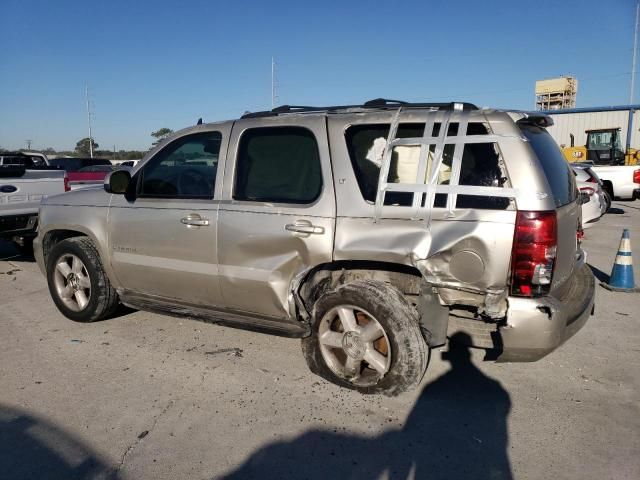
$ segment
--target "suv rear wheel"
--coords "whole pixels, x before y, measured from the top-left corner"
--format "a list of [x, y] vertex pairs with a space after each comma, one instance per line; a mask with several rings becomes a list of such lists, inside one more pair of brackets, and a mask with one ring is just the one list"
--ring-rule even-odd
[[428, 366], [429, 351], [420, 329], [416, 310], [396, 288], [382, 283], [364, 280], [348, 283], [324, 294], [315, 304], [312, 335], [302, 341], [303, 352], [311, 370], [331, 382], [366, 393], [382, 393], [393, 396], [416, 387], [420, 382]]
[[77, 237], [64, 240], [54, 246], [48, 256], [47, 271], [47, 277], [49, 289], [54, 302], [63, 315], [72, 320], [82, 322], [91, 322], [103, 319], [114, 313], [119, 303], [117, 294], [103, 269], [99, 255], [91, 240], [86, 237]]

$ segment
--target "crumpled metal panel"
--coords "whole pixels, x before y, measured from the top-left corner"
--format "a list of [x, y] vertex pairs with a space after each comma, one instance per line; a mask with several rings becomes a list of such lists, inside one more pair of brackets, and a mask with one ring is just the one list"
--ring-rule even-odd
[[[409, 110], [401, 112], [329, 117], [329, 131], [334, 167], [338, 214], [334, 257], [338, 260], [375, 260], [414, 266], [421, 272], [426, 281], [436, 287], [442, 301], [449, 304], [459, 303], [481, 307], [480, 311], [494, 318], [505, 317], [507, 303], [510, 256], [517, 207], [522, 210], [551, 210], [555, 208], [548, 183], [534, 153], [511, 115], [501, 111], [485, 110], [466, 112], [419, 112]], [[343, 134], [351, 125], [376, 124], [393, 124], [387, 141], [376, 203], [367, 202], [360, 193]], [[457, 185], [463, 144], [483, 142], [497, 143], [500, 153], [500, 166], [507, 181], [502, 188], [478, 186]], [[395, 144], [436, 145], [431, 178], [424, 179], [424, 146], [421, 155], [416, 182], [404, 184], [386, 182], [385, 169], [390, 160], [389, 150]], [[506, 210], [456, 208], [456, 195], [497, 196], [512, 198]], [[422, 206], [415, 200], [422, 195], [414, 195], [413, 206], [385, 205], [379, 192], [383, 189], [390, 191], [423, 192], [428, 199]], [[441, 146], [453, 143], [455, 147], [450, 186], [439, 184], [436, 176], [441, 160]], [[393, 129], [402, 123], [425, 123], [427, 127], [422, 138], [394, 138]], [[482, 123], [489, 126], [488, 135], [465, 135], [466, 127], [470, 122]], [[449, 193], [447, 208], [430, 208], [435, 193]], [[458, 122], [460, 136], [444, 137], [446, 122]], [[435, 122], [442, 123], [438, 137], [430, 137], [430, 127]]]
[[[400, 219], [384, 219], [374, 224], [371, 219], [339, 218], [336, 225], [335, 260], [364, 260], [397, 263], [416, 267], [423, 275], [426, 281], [437, 287], [442, 297], [453, 303], [457, 301], [474, 305], [484, 303], [486, 294], [497, 295], [506, 291], [509, 274], [510, 255], [504, 253], [511, 251], [515, 213], [511, 211], [476, 211], [467, 215], [472, 218], [485, 217], [485, 221], [470, 221], [464, 214], [454, 220], [435, 219], [428, 228], [425, 222]], [[452, 259], [466, 252], [474, 252], [479, 264], [459, 265], [456, 270], [451, 271]], [[481, 266], [481, 274], [469, 282], [465, 275], [471, 269], [475, 275], [479, 270]], [[448, 289], [452, 292], [442, 292]]]
[[[273, 215], [228, 209], [220, 209], [218, 238], [220, 247], [219, 260], [220, 279], [225, 305], [231, 308], [278, 317], [286, 317], [290, 315], [289, 299], [292, 284], [296, 275], [312, 266], [331, 261], [331, 252], [333, 232], [333, 219], [298, 215]], [[317, 235], [295, 236], [285, 229], [286, 225], [305, 218], [317, 226], [324, 229], [325, 233]]]
[[[300, 274], [320, 264], [328, 263], [332, 260], [336, 207], [329, 149], [326, 139], [326, 118], [318, 115], [289, 115], [280, 117], [250, 118], [237, 121], [232, 128], [228, 159], [235, 159], [240, 138], [247, 129], [262, 127], [304, 127], [314, 134], [318, 142], [318, 150], [322, 174], [322, 193], [316, 201], [310, 204], [296, 204], [233, 200], [233, 193], [236, 164], [233, 160], [225, 164], [224, 183], [218, 218], [218, 258], [222, 295], [226, 306], [263, 315], [284, 318], [293, 317], [291, 296], [298, 283]], [[295, 231], [295, 225], [316, 229], [308, 234]]]

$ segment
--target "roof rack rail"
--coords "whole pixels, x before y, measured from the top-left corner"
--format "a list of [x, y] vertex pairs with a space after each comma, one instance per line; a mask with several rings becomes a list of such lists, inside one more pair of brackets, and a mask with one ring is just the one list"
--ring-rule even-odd
[[463, 102], [429, 103], [414, 103], [381, 98], [377, 98], [366, 102], [360, 105], [348, 105], [319, 107], [294, 105], [283, 105], [267, 111], [247, 112], [240, 117], [243, 119], [277, 116], [282, 114], [334, 112], [343, 110], [354, 109], [386, 109], [411, 108], [428, 108], [440, 110], [462, 110], [466, 111], [479, 109], [474, 104]]
[[364, 102], [364, 107], [383, 107], [393, 105], [406, 105], [409, 103], [404, 101], [387, 99], [383, 98], [378, 98]]

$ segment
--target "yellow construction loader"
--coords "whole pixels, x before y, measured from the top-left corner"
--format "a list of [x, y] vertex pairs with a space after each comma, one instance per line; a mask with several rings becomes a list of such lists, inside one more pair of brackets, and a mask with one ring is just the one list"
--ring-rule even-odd
[[628, 148], [626, 152], [623, 149], [621, 139], [621, 128], [606, 128], [602, 129], [586, 130], [587, 138], [585, 146], [574, 146], [574, 135], [570, 134], [571, 146], [563, 148], [563, 153], [568, 162], [578, 162], [593, 161], [595, 165], [640, 165], [640, 150], [632, 148]]

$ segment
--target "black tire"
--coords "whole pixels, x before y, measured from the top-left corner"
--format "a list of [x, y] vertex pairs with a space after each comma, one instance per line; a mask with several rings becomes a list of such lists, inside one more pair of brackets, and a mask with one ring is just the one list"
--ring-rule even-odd
[[611, 206], [611, 201], [612, 203], [611, 197], [607, 191], [605, 190], [604, 189], [603, 193], [605, 200], [606, 207], [605, 212], [606, 213], [608, 212]]
[[[332, 383], [368, 394], [382, 393], [389, 396], [394, 396], [417, 387], [425, 374], [429, 360], [429, 349], [420, 328], [418, 314], [416, 310], [395, 287], [383, 283], [367, 280], [362, 280], [345, 284], [322, 295], [314, 305], [311, 335], [302, 340], [302, 350], [311, 371]], [[391, 358], [387, 372], [373, 385], [358, 385], [334, 372], [323, 357], [319, 340], [319, 328], [325, 317], [337, 307], [347, 305], [356, 309], [360, 308], [372, 316], [383, 329], [388, 339], [388, 347], [391, 353]]]
[[612, 200], [616, 197], [614, 197], [613, 187], [611, 183], [609, 182], [604, 182], [602, 187], [604, 191], [608, 194], [610, 200]]
[[[54, 246], [48, 256], [47, 267], [47, 279], [50, 293], [53, 300], [60, 312], [71, 320], [79, 322], [93, 322], [107, 318], [115, 312], [119, 304], [119, 298], [109, 279], [104, 271], [99, 254], [92, 241], [87, 237], [74, 237], [62, 241]], [[81, 311], [75, 311], [67, 307], [58, 293], [54, 281], [54, 274], [58, 260], [66, 254], [73, 254], [82, 261], [88, 275], [91, 287], [87, 305]]]

